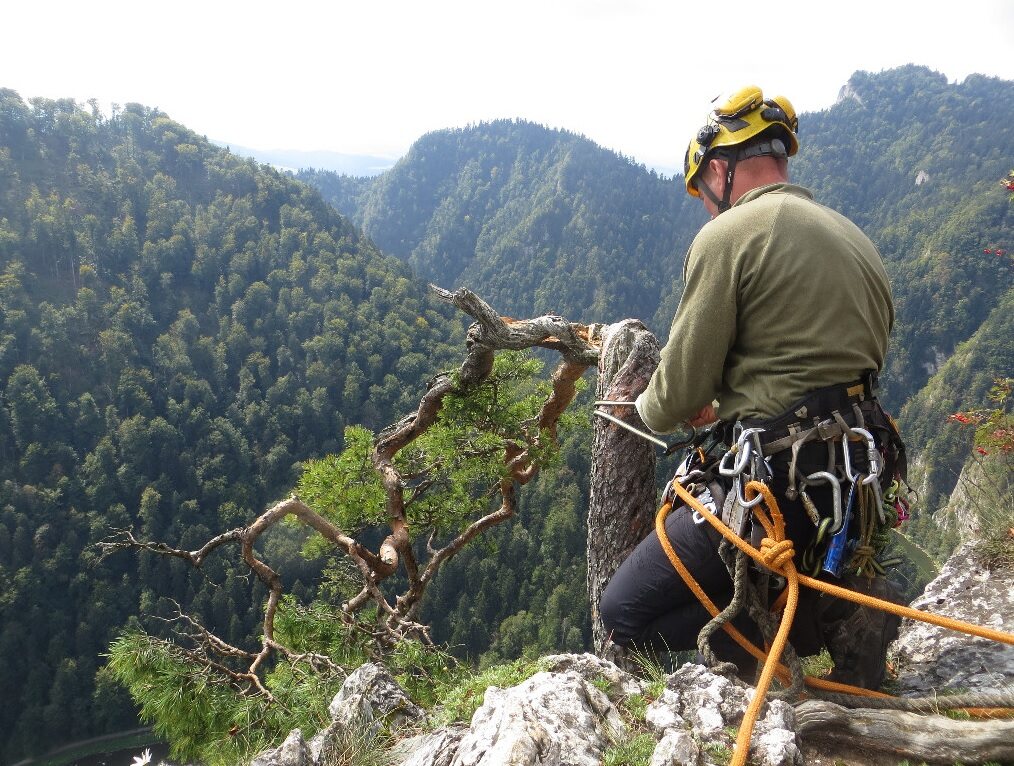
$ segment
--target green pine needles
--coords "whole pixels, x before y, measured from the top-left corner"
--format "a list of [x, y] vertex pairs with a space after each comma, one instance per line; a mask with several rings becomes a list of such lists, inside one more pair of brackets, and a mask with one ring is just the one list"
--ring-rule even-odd
[[[344, 429], [345, 448], [339, 455], [329, 455], [307, 463], [297, 485], [297, 492], [304, 501], [348, 532], [357, 532], [366, 527], [383, 523], [385, 511], [383, 487], [370, 462], [373, 433], [360, 426], [349, 426]], [[319, 552], [319, 545], [307, 553]]]
[[[552, 440], [540, 440], [537, 425], [538, 410], [548, 394], [547, 385], [533, 382], [544, 366], [540, 361], [524, 353], [505, 353], [497, 356], [491, 377], [465, 394], [451, 394], [445, 397], [435, 423], [396, 456], [395, 466], [404, 481], [405, 513], [416, 535], [457, 533], [478, 515], [488, 511], [500, 484], [511, 472], [503, 457], [510, 445], [524, 445], [528, 459], [541, 468], [549, 464], [559, 452]], [[297, 486], [298, 497], [347, 532], [356, 532], [386, 522], [388, 515], [384, 486], [370, 459], [375, 435], [358, 425], [345, 428], [345, 449], [339, 454], [308, 462]], [[317, 539], [307, 551], [319, 553], [321, 540]]]
[[152, 725], [156, 734], [170, 743], [172, 757], [177, 759], [217, 766], [243, 762], [261, 750], [279, 742], [293, 727], [314, 731], [328, 724], [327, 704], [340, 687], [343, 678], [321, 673], [294, 673], [292, 666], [280, 665], [270, 674], [266, 683], [274, 698], [241, 693], [237, 680], [223, 666], [215, 667], [198, 653], [138, 630], [131, 630], [119, 636], [109, 647], [109, 669], [120, 683], [124, 684], [139, 707], [141, 720]]

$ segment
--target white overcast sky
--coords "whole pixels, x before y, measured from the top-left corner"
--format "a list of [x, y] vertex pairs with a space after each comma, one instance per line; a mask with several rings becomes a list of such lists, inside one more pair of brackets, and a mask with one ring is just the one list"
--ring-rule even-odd
[[359, 0], [352, 2], [193, 0], [11, 0], [0, 13], [0, 86], [14, 89], [24, 97], [95, 99], [101, 104], [137, 102], [160, 109], [207, 138], [259, 149], [302, 149], [399, 156], [424, 132], [504, 117], [518, 117], [577, 132], [650, 166], [673, 169], [679, 165], [688, 139], [702, 121], [714, 96], [754, 82], [769, 95], [786, 94], [802, 112], [831, 106], [841, 86], [856, 69], [874, 72], [906, 63], [924, 64], [958, 81], [974, 71], [1014, 80], [1014, 0], [852, 0], [848, 2], [681, 2], [677, 0]]

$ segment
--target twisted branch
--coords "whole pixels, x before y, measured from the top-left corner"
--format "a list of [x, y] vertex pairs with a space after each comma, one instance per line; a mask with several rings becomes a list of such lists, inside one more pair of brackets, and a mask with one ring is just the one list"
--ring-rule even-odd
[[[342, 670], [324, 655], [295, 652], [275, 639], [275, 616], [283, 591], [282, 577], [255, 554], [254, 545], [261, 535], [287, 516], [293, 516], [342, 550], [353, 561], [363, 584], [358, 593], [342, 604], [342, 618], [348, 626], [365, 630], [378, 648], [389, 648], [406, 637], [430, 643], [429, 627], [416, 621], [422, 597], [441, 567], [477, 536], [515, 515], [517, 487], [529, 483], [539, 470], [530, 453], [546, 439], [556, 442], [559, 419], [576, 394], [576, 382], [588, 367], [597, 363], [602, 327], [569, 323], [555, 314], [521, 321], [501, 316], [469, 290], [446, 291], [431, 285], [435, 295], [477, 320], [468, 331], [465, 356], [456, 374], [440, 374], [430, 380], [415, 412], [378, 433], [370, 458], [383, 486], [390, 532], [375, 553], [313, 510], [294, 495], [276, 503], [247, 526], [217, 535], [197, 550], [189, 551], [137, 538], [131, 530], [118, 530], [100, 545], [103, 557], [119, 550], [136, 549], [180, 559], [199, 569], [209, 554], [226, 544], [239, 543], [244, 563], [267, 588], [261, 647], [256, 653], [233, 647], [181, 612], [176, 619], [190, 626], [186, 637], [201, 648], [187, 657], [226, 676], [238, 688], [244, 684], [271, 699], [258, 674], [270, 656], [276, 653], [295, 663], [307, 663], [312, 669]], [[435, 536], [431, 534], [426, 547], [428, 559], [422, 566], [416, 559], [406, 508], [430, 486], [425, 479], [410, 487], [395, 465], [396, 455], [435, 424], [447, 395], [466, 395], [487, 381], [492, 372], [496, 350], [524, 350], [535, 346], [559, 352], [563, 358], [553, 375], [551, 392], [534, 421], [506, 445], [503, 457], [504, 475], [497, 488], [501, 501], [497, 509], [475, 520], [443, 547], [434, 548]], [[391, 603], [378, 585], [403, 567], [409, 587]], [[371, 631], [354, 616], [370, 603], [377, 605], [377, 623]], [[246, 671], [238, 672], [213, 659], [211, 655], [248, 661]]]

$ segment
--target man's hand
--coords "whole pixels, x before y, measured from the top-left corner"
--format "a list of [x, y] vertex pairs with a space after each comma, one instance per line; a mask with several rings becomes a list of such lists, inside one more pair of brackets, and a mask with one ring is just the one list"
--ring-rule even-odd
[[697, 429], [717, 421], [718, 419], [714, 406], [709, 404], [704, 407], [687, 421], [687, 425]]

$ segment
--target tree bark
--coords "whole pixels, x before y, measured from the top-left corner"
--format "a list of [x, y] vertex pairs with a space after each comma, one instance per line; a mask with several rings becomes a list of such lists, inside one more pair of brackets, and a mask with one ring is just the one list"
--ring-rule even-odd
[[796, 706], [797, 730], [804, 741], [816, 739], [882, 751], [892, 755], [891, 763], [898, 757], [931, 763], [952, 764], [957, 762], [976, 763], [991, 762], [1014, 763], [1014, 720], [956, 720], [940, 715], [929, 715], [896, 710], [848, 709], [826, 701], [811, 700]]
[[[587, 584], [590, 603], [594, 647], [601, 657], [605, 652], [608, 637], [599, 616], [599, 604], [604, 588], [620, 564], [632, 550], [652, 529], [656, 507], [655, 445], [603, 418], [594, 418], [588, 522]], [[646, 387], [659, 362], [660, 344], [641, 322], [628, 319], [603, 329], [598, 366], [597, 400], [633, 401]], [[647, 430], [633, 407], [603, 407], [602, 409], [640, 429]]]

